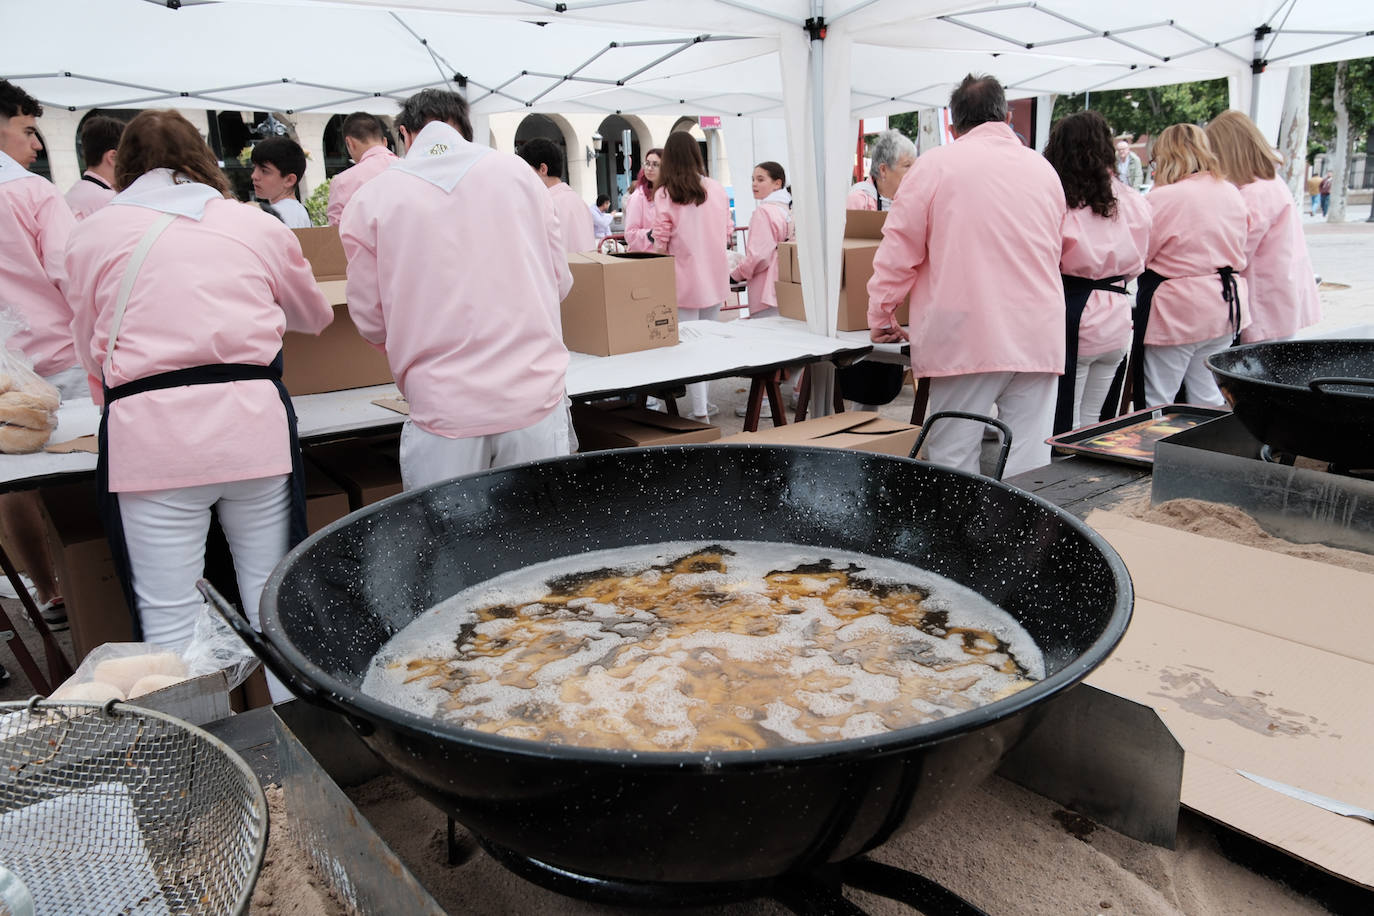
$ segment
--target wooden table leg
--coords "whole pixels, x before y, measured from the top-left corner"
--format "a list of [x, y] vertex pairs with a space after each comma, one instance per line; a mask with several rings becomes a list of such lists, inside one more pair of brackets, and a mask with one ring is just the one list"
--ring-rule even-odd
[[787, 424], [786, 409], [780, 387], [782, 372], [778, 371], [770, 374], [765, 381], [766, 391], [768, 396], [772, 418], [775, 427]]
[[928, 405], [930, 389], [930, 380], [927, 376], [915, 381], [915, 389], [911, 421], [911, 425], [923, 425]]
[[[73, 673], [73, 669], [36, 605], [4, 549], [0, 545], [0, 568], [15, 588], [21, 603], [44, 645], [49, 680], [42, 677], [33, 658], [16, 632], [11, 645], [21, 666], [36, 688], [45, 695], [50, 694], [54, 686], [66, 680]], [[0, 611], [0, 622], [7, 631], [13, 629], [10, 619]]]
[[751, 380], [750, 390], [747, 399], [746, 413], [743, 428], [744, 432], [757, 432], [761, 411], [761, 406], [765, 385], [765, 377], [760, 375], [750, 376]]
[[801, 371], [801, 378], [796, 388], [797, 406], [794, 422], [802, 422], [806, 420], [808, 412], [811, 393], [811, 365], [806, 365]]

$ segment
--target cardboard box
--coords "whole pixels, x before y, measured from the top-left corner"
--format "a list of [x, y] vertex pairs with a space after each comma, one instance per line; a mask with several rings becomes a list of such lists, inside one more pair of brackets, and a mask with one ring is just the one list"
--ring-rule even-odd
[[674, 260], [670, 257], [645, 253], [624, 253], [606, 254], [588, 252], [567, 255], [574, 286], [561, 305], [564, 344], [571, 350], [592, 355], [605, 356], [676, 345], [678, 338]]
[[572, 406], [572, 417], [581, 453], [607, 449], [711, 442], [720, 438], [720, 428], [683, 417], [674, 417], [662, 412], [627, 406], [604, 408], [589, 404], [575, 402]]
[[293, 230], [327, 300], [334, 308], [334, 319], [319, 336], [287, 332], [283, 340], [284, 366], [283, 381], [291, 395], [310, 394], [392, 383], [393, 377], [385, 355], [361, 337], [350, 317], [345, 303], [346, 260], [335, 226]]
[[[845, 233], [842, 242], [841, 279], [836, 329], [842, 331], [864, 330], [868, 328], [867, 313], [868, 303], [867, 284], [873, 273], [873, 260], [882, 237], [882, 229], [887, 212], [847, 210]], [[784, 317], [805, 319], [800, 286], [801, 277], [796, 243], [783, 243], [778, 246], [779, 256], [779, 275], [777, 287], [780, 314]], [[897, 308], [895, 318], [904, 327], [909, 323], [909, 295]]]
[[784, 317], [805, 321], [806, 315], [801, 283], [796, 283], [779, 281], [775, 286], [775, 291], [778, 304], [779, 314]]
[[305, 462], [305, 485], [307, 528], [310, 533], [314, 533], [346, 515], [351, 511], [349, 496], [343, 488], [311, 462]]
[[1370, 825], [1251, 781], [1243, 771], [1365, 809], [1374, 809], [1374, 709], [1364, 685], [1374, 682], [1374, 575], [1148, 524], [1128, 517], [1096, 511], [1087, 518], [1126, 561], [1136, 591], [1135, 614], [1122, 644], [1087, 680], [1092, 685], [1154, 708], [1186, 751], [1181, 801], [1187, 807], [1346, 879], [1374, 888], [1374, 857], [1369, 854]]
[[883, 418], [874, 411], [850, 411], [781, 426], [761, 429], [756, 432], [742, 433], [723, 438], [721, 443], [768, 445], [803, 445], [853, 449], [906, 457], [914, 446], [921, 427]]
[[305, 458], [346, 491], [350, 512], [402, 492], [402, 484], [394, 437], [383, 437], [378, 439], [356, 439], [320, 445], [308, 445], [304, 447]]
[[133, 642], [133, 625], [98, 512], [94, 481], [84, 482], [41, 488], [39, 492], [46, 532], [68, 616], [76, 665], [92, 650], [107, 642]]

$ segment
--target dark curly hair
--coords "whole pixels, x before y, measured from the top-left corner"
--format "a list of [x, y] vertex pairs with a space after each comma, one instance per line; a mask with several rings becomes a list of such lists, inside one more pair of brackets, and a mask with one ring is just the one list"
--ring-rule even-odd
[[1054, 124], [1044, 154], [1061, 179], [1068, 209], [1088, 207], [1096, 214], [1105, 218], [1112, 218], [1118, 210], [1111, 180], [1114, 170], [1115, 151], [1110, 129], [1101, 115], [1090, 110], [1068, 115]]

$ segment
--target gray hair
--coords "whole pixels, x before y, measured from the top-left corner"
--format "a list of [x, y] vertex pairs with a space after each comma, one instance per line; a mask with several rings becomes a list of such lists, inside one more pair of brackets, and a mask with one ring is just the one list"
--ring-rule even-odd
[[915, 159], [918, 151], [915, 145], [908, 137], [896, 130], [890, 129], [877, 134], [870, 151], [870, 172], [875, 172], [880, 165], [886, 165], [890, 170], [896, 168], [900, 161], [908, 157]]

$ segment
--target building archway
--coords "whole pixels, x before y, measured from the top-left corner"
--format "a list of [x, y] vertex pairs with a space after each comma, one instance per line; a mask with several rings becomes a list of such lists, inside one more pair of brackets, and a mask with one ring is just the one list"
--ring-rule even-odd
[[610, 197], [612, 210], [621, 208], [621, 198], [627, 195], [642, 163], [641, 143], [637, 132], [629, 120], [619, 115], [613, 115], [603, 119], [596, 132], [600, 137], [600, 148], [596, 157], [596, 174], [597, 196], [604, 194]]
[[555, 143], [563, 153], [562, 176], [565, 181], [569, 181], [569, 155], [575, 153], [574, 135], [570, 125], [560, 117], [541, 114], [531, 114], [524, 118], [516, 130], [514, 148], [517, 153], [525, 143], [536, 138], [545, 138]]
[[685, 132], [689, 134], [697, 141], [701, 156], [707, 175], [710, 176], [712, 159], [709, 140], [696, 118], [692, 117], [682, 117], [675, 122], [670, 133]]

